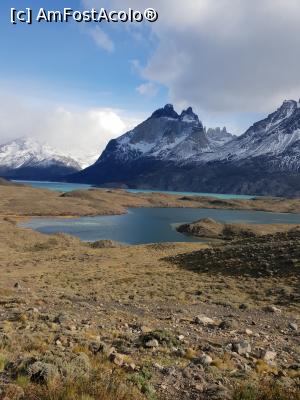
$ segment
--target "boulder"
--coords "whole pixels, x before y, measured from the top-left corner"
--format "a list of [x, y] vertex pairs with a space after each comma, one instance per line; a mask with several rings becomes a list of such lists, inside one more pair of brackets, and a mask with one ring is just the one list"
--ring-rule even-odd
[[251, 346], [249, 342], [243, 340], [238, 342], [232, 343], [232, 347], [233, 351], [239, 354], [240, 355], [246, 355], [250, 353], [251, 353]]
[[159, 347], [159, 344], [158, 340], [154, 339], [147, 341], [145, 344], [146, 347], [150, 348], [154, 348]]
[[297, 331], [298, 330], [298, 326], [297, 323], [290, 322], [289, 324], [289, 328], [294, 331]]
[[266, 350], [262, 350], [260, 355], [261, 359], [262, 359], [267, 362], [273, 362], [275, 359], [277, 355], [277, 353], [273, 351]]
[[195, 323], [206, 327], [215, 327], [217, 324], [217, 322], [213, 319], [203, 315], [198, 315], [200, 316], [196, 316], [194, 320]]

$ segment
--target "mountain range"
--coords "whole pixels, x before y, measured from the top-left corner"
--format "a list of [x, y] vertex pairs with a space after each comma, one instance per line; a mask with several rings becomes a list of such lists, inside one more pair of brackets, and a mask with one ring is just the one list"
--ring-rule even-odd
[[243, 134], [237, 137], [227, 132], [226, 128], [206, 129], [190, 106], [179, 115], [170, 104], [154, 112], [150, 117], [135, 128], [116, 139], [111, 140], [97, 161], [91, 166], [69, 177], [71, 181], [90, 183], [98, 185], [150, 189], [246, 194], [257, 195], [300, 196], [300, 102], [289, 100], [284, 102], [277, 110], [262, 120], [254, 124]]
[[0, 146], [0, 176], [7, 177], [12, 179], [47, 180], [57, 180], [64, 176], [74, 173], [82, 169], [81, 168], [80, 164], [72, 158], [53, 148], [46, 144], [43, 144], [31, 138], [22, 138], [11, 141]]
[[155, 111], [150, 117], [130, 131], [116, 139], [111, 140], [98, 159], [89, 167], [82, 169], [82, 163], [59, 151], [29, 138], [21, 138], [0, 146], [0, 176], [16, 179], [51, 180], [62, 180], [72, 182], [95, 184], [99, 186], [184, 191], [284, 196], [300, 196], [300, 103], [293, 100], [287, 100], [275, 111], [262, 120], [255, 123], [241, 136], [234, 136], [224, 128], [205, 128], [190, 106], [178, 114], [171, 103]]

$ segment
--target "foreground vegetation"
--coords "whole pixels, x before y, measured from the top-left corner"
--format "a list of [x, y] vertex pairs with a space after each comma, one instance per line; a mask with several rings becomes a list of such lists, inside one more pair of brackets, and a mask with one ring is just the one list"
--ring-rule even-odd
[[[224, 244], [211, 246], [194, 243], [157, 244], [141, 246], [124, 246], [111, 242], [98, 242], [91, 245], [65, 235], [48, 236], [17, 227], [12, 210], [22, 206], [18, 199], [2, 207], [3, 213], [10, 206], [11, 212], [0, 219], [0, 400], [7, 400], [196, 400], [299, 400], [300, 372], [299, 328], [300, 322], [300, 232], [296, 231], [242, 239], [238, 238]], [[40, 191], [29, 194], [38, 203], [35, 196]]]

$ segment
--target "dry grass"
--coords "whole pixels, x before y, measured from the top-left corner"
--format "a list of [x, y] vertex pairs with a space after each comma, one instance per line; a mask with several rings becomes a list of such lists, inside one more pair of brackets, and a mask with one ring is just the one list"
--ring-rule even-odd
[[8, 218], [12, 217], [37, 216], [74, 216], [120, 214], [125, 213], [127, 208], [133, 207], [173, 207], [206, 208], [230, 209], [271, 211], [284, 212], [300, 212], [300, 199], [261, 198], [250, 200], [223, 200], [205, 197], [183, 197], [176, 195], [170, 195], [158, 193], [128, 193], [122, 190], [93, 189], [81, 191], [80, 190], [63, 194], [57, 192], [32, 188], [28, 186], [0, 186], [0, 214]]
[[250, 384], [246, 384], [236, 389], [233, 395], [233, 400], [300, 400], [300, 389], [294, 388], [289, 388], [285, 386], [277, 384], [272, 381], [266, 381], [260, 383], [256, 385]]
[[[208, 330], [193, 323], [194, 317], [203, 314], [218, 320], [230, 315], [238, 321], [238, 329], [245, 331], [253, 319], [256, 324], [250, 327], [256, 333], [266, 332], [267, 343], [263, 336], [258, 339], [253, 335], [250, 340], [263, 341], [259, 345], [266, 347], [275, 340], [278, 352], [286, 347], [286, 334], [290, 335], [289, 347], [295, 348], [296, 336], [287, 331], [288, 322], [299, 317], [299, 302], [279, 304], [283, 312], [275, 316], [262, 311], [264, 306], [276, 303], [280, 297], [293, 294], [298, 284], [298, 276], [269, 276], [225, 275], [217, 267], [213, 274], [201, 269], [198, 257], [187, 258], [186, 254], [208, 247], [197, 243], [189, 243], [115, 247], [102, 245], [94, 247], [66, 235], [48, 236], [16, 227], [12, 221], [0, 218], [0, 333], [2, 340], [0, 347], [0, 379], [8, 377], [25, 391], [25, 400], [133, 400], [154, 397], [153, 387], [172, 377], [160, 373], [152, 366], [157, 363], [166, 368], [185, 368], [204, 351], [213, 357], [214, 365], [205, 372], [210, 375], [210, 369], [221, 379], [230, 380], [233, 367], [230, 358], [223, 356], [222, 349], [228, 342], [228, 331]], [[117, 206], [149, 206], [151, 197], [125, 195], [120, 191], [106, 192], [99, 190], [88, 192], [88, 196], [78, 192], [61, 197], [57, 194], [36, 192], [26, 188], [18, 195], [12, 190], [1, 197], [0, 187], [0, 210], [17, 215], [22, 213], [22, 196], [24, 196], [25, 212], [29, 215], [34, 211], [43, 213], [84, 212], [99, 213], [112, 212], [109, 202], [116, 201]], [[26, 372], [27, 361], [33, 359], [44, 360], [59, 364], [58, 369], [64, 371], [61, 377], [45, 384], [33, 383]], [[94, 357], [89, 349], [89, 343], [99, 339], [123, 354], [126, 363], [134, 363], [138, 368], [133, 371], [118, 367], [98, 355]], [[73, 357], [88, 356], [91, 367], [90, 374], [79, 378], [71, 362]], [[147, 350], [140, 340], [151, 332], [154, 338], [161, 342], [159, 348]], [[244, 389], [236, 389], [235, 400], [278, 400], [274, 397], [245, 397], [248, 392]], [[168, 399], [181, 400], [182, 391], [175, 392], [172, 381], [166, 388]], [[151, 199], [151, 205], [174, 204], [167, 195]], [[171, 261], [184, 255], [188, 267], [198, 266], [196, 271]], [[60, 324], [55, 322], [55, 317], [63, 311], [70, 321]], [[273, 371], [256, 371], [254, 364], [252, 372], [256, 376], [272, 375]], [[278, 202], [277, 207], [298, 207], [296, 199], [294, 204]], [[295, 376], [286, 368], [286, 375], [297, 380], [299, 371], [294, 371]], [[292, 352], [284, 356], [291, 365], [294, 361]], [[239, 310], [241, 303], [248, 304], [248, 310]], [[188, 206], [204, 203], [192, 200]], [[157, 398], [162, 399], [166, 393], [158, 393]], [[177, 337], [184, 335], [184, 340], [179, 343]], [[251, 395], [256, 396], [257, 389], [252, 389]], [[234, 206], [228, 203], [224, 207]], [[183, 204], [188, 201], [178, 200]], [[289, 397], [294, 400], [300, 397]]]
[[82, 378], [65, 382], [61, 381], [54, 381], [46, 385], [35, 384], [31, 382], [25, 377], [19, 377], [16, 382], [23, 388], [26, 400], [109, 400], [142, 400], [144, 397], [137, 388], [132, 385], [122, 383], [125, 381], [111, 374], [107, 375], [101, 370], [96, 370], [89, 379]]

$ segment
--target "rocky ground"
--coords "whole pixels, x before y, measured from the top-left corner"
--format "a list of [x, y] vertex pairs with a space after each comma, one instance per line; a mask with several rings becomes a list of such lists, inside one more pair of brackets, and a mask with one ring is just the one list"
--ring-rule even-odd
[[[160, 244], [137, 246], [124, 246], [111, 242], [84, 243], [72, 237], [61, 235], [48, 236], [16, 227], [14, 214], [21, 218], [21, 196], [9, 203], [7, 194], [1, 197], [0, 240], [0, 399], [59, 400], [196, 399], [263, 399], [268, 400], [299, 399], [300, 373], [300, 235], [298, 231], [280, 233], [231, 241], [224, 244], [205, 245], [196, 243]], [[78, 193], [61, 197], [49, 194], [49, 206], [43, 213], [54, 210], [54, 203], [61, 204], [70, 196], [72, 207], [86, 210], [86, 198], [81, 204]], [[26, 188], [38, 208], [46, 204], [46, 195], [39, 203], [36, 193]], [[124, 196], [123, 192], [113, 192], [113, 196]]]

